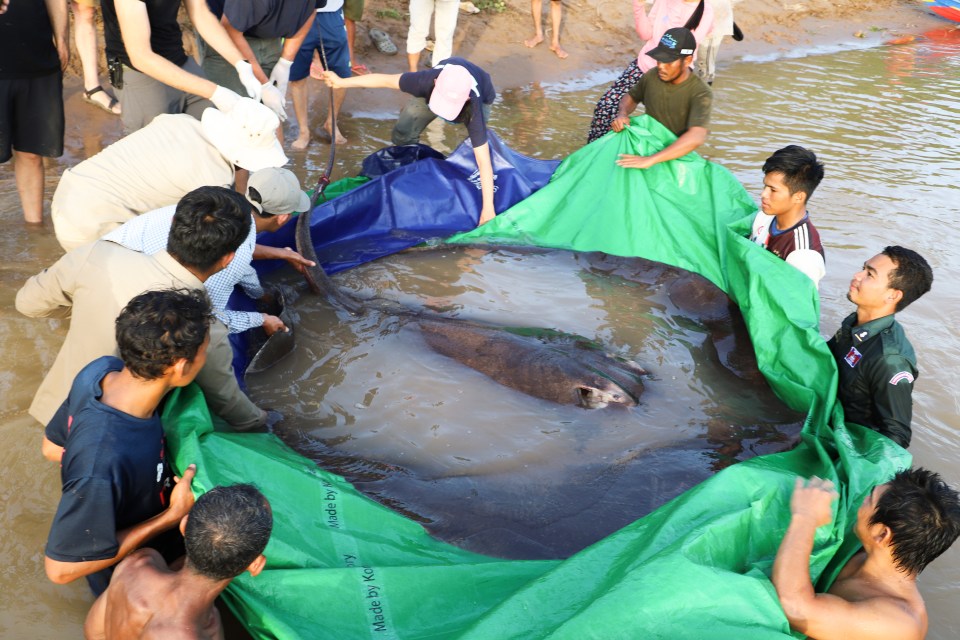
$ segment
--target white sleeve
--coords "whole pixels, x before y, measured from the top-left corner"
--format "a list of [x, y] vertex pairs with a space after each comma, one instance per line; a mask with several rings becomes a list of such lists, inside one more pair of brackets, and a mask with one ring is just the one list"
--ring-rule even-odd
[[785, 261], [805, 274], [814, 282], [815, 287], [819, 288], [819, 282], [825, 274], [825, 263], [823, 257], [819, 252], [809, 249], [794, 250], [787, 256]]

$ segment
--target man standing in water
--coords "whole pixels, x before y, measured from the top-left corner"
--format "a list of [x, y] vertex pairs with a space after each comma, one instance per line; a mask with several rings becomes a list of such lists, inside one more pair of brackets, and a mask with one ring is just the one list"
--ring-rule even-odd
[[[115, 325], [117, 316], [132, 298], [147, 290], [172, 288], [203, 289], [205, 280], [231, 263], [237, 249], [248, 235], [251, 222], [248, 203], [241, 195], [222, 187], [200, 187], [181, 198], [172, 222], [166, 251], [147, 256], [105, 239], [90, 243], [69, 252], [50, 267], [27, 280], [16, 296], [16, 309], [30, 318], [70, 317], [69, 328], [61, 349], [34, 397], [28, 412], [42, 424], [48, 424], [68, 395], [76, 374], [93, 359], [117, 352]], [[225, 327], [217, 320], [211, 326], [206, 363], [197, 374], [196, 381], [201, 388], [212, 411], [238, 430], [250, 430], [266, 423], [267, 413], [259, 409], [240, 388], [232, 367], [233, 354]]]
[[874, 429], [906, 448], [911, 441], [912, 389], [918, 372], [914, 350], [894, 315], [928, 291], [933, 281], [932, 270], [926, 260], [914, 251], [898, 246], [888, 246], [882, 252], [865, 262], [862, 269], [853, 276], [847, 296], [857, 307], [856, 311], [843, 320], [841, 326], [828, 345], [837, 362], [839, 373], [838, 398], [843, 406], [846, 420]]
[[667, 30], [657, 47], [646, 54], [657, 60], [657, 67], [646, 72], [639, 81], [621, 100], [618, 115], [611, 125], [614, 132], [620, 132], [630, 125], [630, 115], [639, 104], [644, 104], [646, 113], [679, 137], [674, 142], [658, 152], [648, 156], [621, 154], [617, 162], [620, 167], [645, 169], [662, 162], [679, 158], [701, 146], [707, 140], [712, 101], [712, 90], [691, 70], [696, 44], [693, 32], [681, 27]]
[[917, 585], [917, 575], [934, 559], [948, 549], [960, 534], [960, 496], [935, 473], [919, 468], [899, 472], [887, 483], [874, 487], [858, 509], [853, 531], [864, 547], [848, 561], [826, 593], [816, 593], [811, 582], [809, 565], [816, 529], [832, 521], [831, 503], [838, 496], [831, 481], [812, 477], [808, 484], [801, 478], [797, 479], [791, 501], [791, 520], [774, 562], [772, 580], [791, 628], [815, 640], [855, 640], [871, 638], [923, 639], [929, 626], [927, 612]]
[[233, 579], [245, 571], [257, 576], [267, 563], [263, 554], [272, 530], [272, 513], [266, 498], [251, 484], [215, 487], [198, 499], [190, 512], [179, 522], [186, 549], [186, 561], [182, 568], [172, 571], [161, 556], [151, 549], [139, 549], [118, 565], [108, 589], [96, 600], [89, 613], [84, 627], [85, 637], [89, 640], [153, 637], [202, 638], [223, 638], [223, 629], [214, 601]]
[[796, 145], [790, 145], [777, 151], [766, 160], [763, 166], [764, 178], [764, 188], [761, 195], [761, 208], [754, 220], [750, 240], [764, 247], [808, 276], [817, 287], [825, 272], [824, 252], [818, 232], [810, 220], [806, 208], [807, 203], [824, 176], [824, 168], [813, 152]]
[[151, 290], [132, 299], [117, 316], [115, 334], [120, 358], [105, 355], [90, 362], [75, 377], [67, 399], [46, 426], [42, 447], [44, 457], [59, 464], [63, 492], [46, 543], [44, 565], [49, 580], [62, 585], [84, 576], [96, 596], [106, 589], [116, 564], [143, 545], [161, 549], [173, 561], [183, 553], [177, 525], [195, 503], [190, 487], [196, 466], [190, 465], [175, 486], [167, 456], [164, 431], [157, 408], [169, 390], [187, 386], [194, 380], [206, 362], [212, 316], [210, 305], [202, 290]]

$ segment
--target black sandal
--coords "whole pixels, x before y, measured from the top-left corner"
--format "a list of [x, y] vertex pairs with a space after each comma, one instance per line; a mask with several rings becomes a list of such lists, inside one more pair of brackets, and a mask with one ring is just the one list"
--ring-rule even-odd
[[[83, 100], [88, 103], [93, 105], [113, 115], [121, 115], [114, 111], [114, 107], [118, 104], [118, 100], [114, 96], [107, 94], [101, 85], [100, 85], [90, 90], [83, 90]], [[91, 97], [99, 92], [102, 92], [109, 97], [109, 103], [107, 106]]]

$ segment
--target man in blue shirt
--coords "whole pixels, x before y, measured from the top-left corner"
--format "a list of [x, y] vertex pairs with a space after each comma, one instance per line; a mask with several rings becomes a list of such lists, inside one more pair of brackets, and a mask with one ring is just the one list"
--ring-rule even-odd
[[45, 553], [45, 570], [50, 580], [61, 585], [85, 576], [96, 595], [107, 587], [114, 565], [145, 543], [169, 552], [171, 561], [181, 554], [175, 529], [194, 501], [190, 486], [196, 467], [189, 465], [180, 482], [172, 474], [166, 454], [163, 428], [156, 410], [168, 390], [190, 384], [205, 364], [212, 313], [204, 292], [195, 290], [149, 291], [133, 298], [116, 319], [116, 338], [121, 358], [105, 355], [86, 366], [75, 379], [68, 398], [47, 425], [42, 446], [44, 457], [61, 465], [62, 496], [51, 526]]
[[[293, 61], [314, 21], [314, 0], [207, 0], [210, 9], [219, 20], [236, 47], [251, 65], [254, 75], [262, 86], [261, 100], [274, 111], [283, 122], [287, 116], [284, 106], [286, 93]], [[208, 48], [202, 39], [197, 43], [201, 49], [201, 65], [208, 79], [237, 93], [242, 95], [243, 87], [232, 65], [213, 48]]]

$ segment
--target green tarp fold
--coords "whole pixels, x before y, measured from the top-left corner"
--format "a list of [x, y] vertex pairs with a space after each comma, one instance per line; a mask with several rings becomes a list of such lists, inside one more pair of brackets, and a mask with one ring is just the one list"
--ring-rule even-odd
[[276, 523], [264, 573], [235, 580], [224, 597], [255, 636], [266, 638], [453, 638], [493, 640], [551, 638], [790, 638], [789, 628], [768, 578], [777, 547], [789, 521], [789, 495], [796, 475], [817, 475], [837, 481], [841, 492], [834, 524], [818, 530], [811, 571], [824, 587], [857, 547], [848, 532], [860, 502], [873, 486], [910, 464], [909, 454], [889, 440], [857, 425], [844, 425], [835, 394], [837, 371], [818, 329], [818, 296], [805, 275], [745, 239], [756, 205], [729, 171], [694, 154], [641, 171], [615, 166], [619, 153], [647, 155], [668, 145], [675, 137], [645, 115], [620, 134], [611, 134], [569, 156], [547, 186], [486, 225], [451, 241], [521, 244], [649, 258], [700, 273], [728, 292], [743, 310], [762, 370], [781, 400], [808, 415], [800, 446], [791, 452], [755, 458], [730, 467], [647, 516], [564, 561], [505, 561], [473, 554], [432, 539], [419, 525], [364, 497], [341, 478], [316, 467], [267, 434], [234, 434], [215, 431], [200, 393], [192, 386], [171, 396], [163, 415], [177, 468], [198, 464], [195, 492], [234, 482], [255, 482], [272, 503]]

